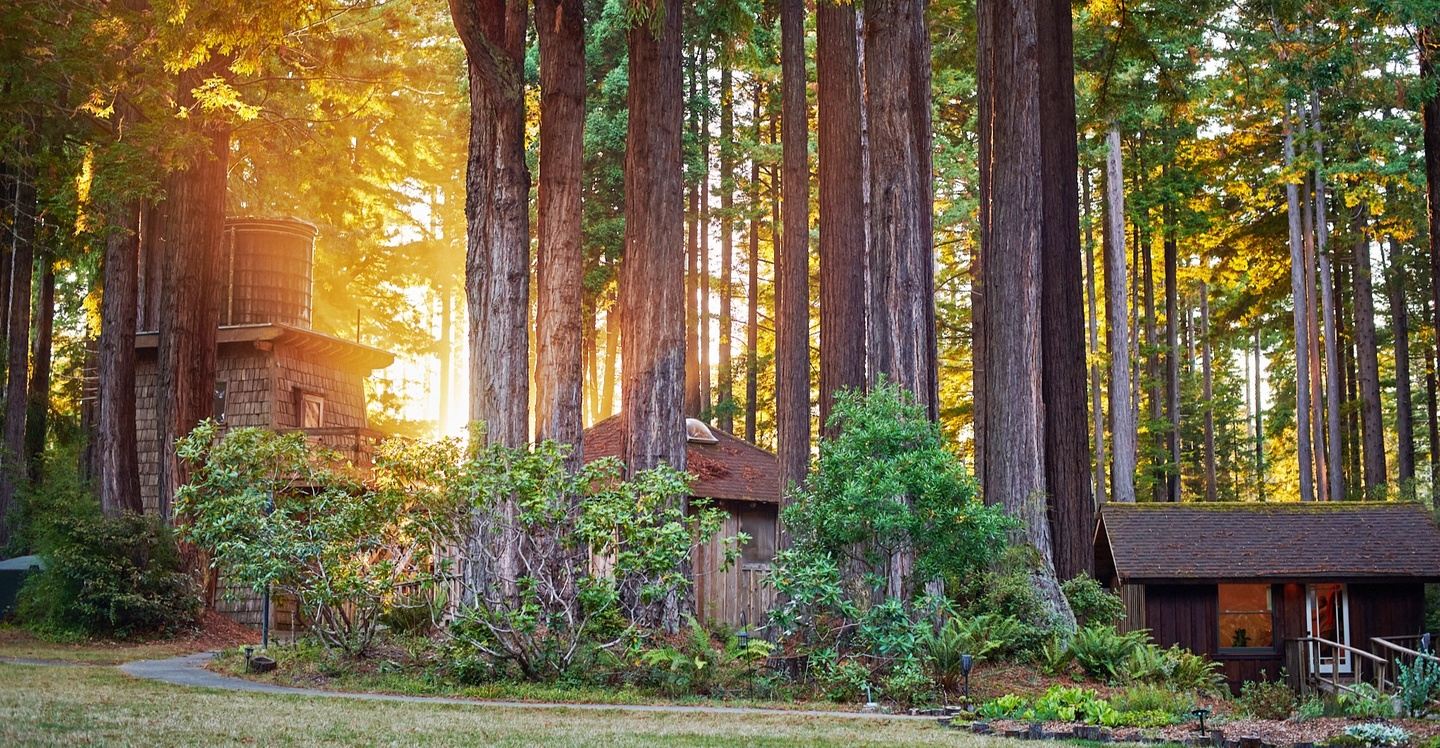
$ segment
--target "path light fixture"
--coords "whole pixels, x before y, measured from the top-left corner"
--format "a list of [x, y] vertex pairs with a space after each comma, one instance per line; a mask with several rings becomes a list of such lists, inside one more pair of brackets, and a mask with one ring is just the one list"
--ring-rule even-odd
[[1206, 733], [1205, 722], [1206, 718], [1211, 715], [1211, 709], [1202, 706], [1196, 708], [1191, 711], [1191, 715], [1198, 719], [1198, 724], [1197, 731], [1202, 734]]
[[963, 689], [963, 697], [966, 704], [969, 704], [970, 698], [969, 677], [974, 664], [974, 657], [970, 654], [962, 654], [960, 660], [962, 676], [964, 680]]

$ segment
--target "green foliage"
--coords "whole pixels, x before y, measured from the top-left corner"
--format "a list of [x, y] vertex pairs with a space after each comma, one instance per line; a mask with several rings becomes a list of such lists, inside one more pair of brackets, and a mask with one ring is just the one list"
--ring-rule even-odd
[[200, 609], [199, 595], [191, 577], [184, 572], [172, 533], [155, 518], [132, 515], [105, 519], [92, 510], [77, 512], [52, 524], [42, 541], [43, 571], [27, 580], [19, 599], [18, 618], [38, 633], [54, 638], [172, 636], [195, 626]]
[[1129, 687], [1123, 693], [1110, 699], [1111, 705], [1118, 711], [1125, 713], [1147, 713], [1156, 712], [1168, 715], [1174, 720], [1185, 717], [1193, 706], [1193, 700], [1177, 691], [1167, 687], [1145, 684]]
[[1429, 657], [1428, 651], [1408, 663], [1400, 662], [1396, 679], [1401, 703], [1407, 716], [1419, 718], [1426, 715], [1431, 709], [1432, 703], [1440, 694], [1440, 663]]
[[866, 696], [866, 687], [870, 682], [871, 674], [868, 668], [856, 660], [839, 658], [834, 650], [823, 650], [812, 655], [811, 662], [812, 674], [821, 690], [828, 699], [841, 703], [854, 702]]
[[1053, 637], [1043, 643], [1036, 656], [1038, 664], [1046, 674], [1057, 675], [1066, 671], [1074, 661], [1074, 656], [1068, 642], [1058, 637]]
[[1299, 704], [1295, 711], [1295, 719], [1302, 722], [1309, 721], [1327, 716], [1327, 705], [1325, 700], [1316, 696], [1312, 696]]
[[1174, 723], [1173, 717], [1150, 711], [1123, 713], [1092, 690], [1072, 686], [1054, 685], [1033, 701], [1014, 694], [1007, 694], [980, 706], [979, 714], [988, 719], [1009, 719], [1031, 721], [1057, 721], [1109, 726], [1160, 726]]
[[1118, 595], [1108, 590], [1087, 574], [1082, 574], [1062, 583], [1062, 590], [1076, 618], [1077, 625], [1081, 628], [1093, 624], [1115, 627], [1124, 617], [1124, 603]]
[[269, 587], [298, 599], [315, 634], [331, 646], [359, 655], [370, 646], [382, 616], [398, 591], [436, 582], [441, 562], [430, 554], [444, 539], [444, 510], [434, 492], [420, 491], [398, 477], [450, 464], [457, 450], [450, 442], [433, 445], [431, 454], [418, 448], [383, 447], [375, 469], [380, 476], [376, 487], [366, 486], [333, 454], [310, 445], [303, 433], [279, 434], [259, 429], [233, 429], [222, 433], [216, 424], [206, 420], [177, 444], [177, 454], [191, 466], [191, 481], [176, 494], [176, 515], [189, 518], [181, 530], [183, 538], [206, 550], [229, 581], [259, 593]]
[[907, 706], [934, 701], [937, 683], [926, 671], [918, 657], [906, 657], [893, 665], [881, 683], [881, 691], [884, 696], [902, 706]]
[[1092, 625], [1079, 630], [1071, 641], [1070, 648], [1075, 660], [1086, 673], [1094, 677], [1113, 682], [1121, 680], [1134, 655], [1148, 644], [1147, 631], [1139, 630], [1121, 634], [1110, 626]]
[[1350, 725], [1345, 728], [1344, 735], [1359, 741], [1361, 745], [1368, 746], [1398, 747], [1408, 745], [1411, 739], [1410, 733], [1401, 726], [1383, 723], [1367, 723], [1358, 725]]
[[990, 569], [956, 578], [947, 578], [947, 589], [952, 590], [964, 615], [973, 617], [992, 615], [1020, 621], [1020, 628], [1009, 632], [1005, 646], [994, 656], [1025, 658], [1037, 655], [1047, 642], [1056, 637], [1056, 628], [1035, 589], [1030, 572], [1039, 561], [1032, 547], [1021, 545], [1006, 548]]
[[1258, 680], [1244, 682], [1241, 687], [1241, 693], [1236, 702], [1237, 709], [1243, 714], [1258, 719], [1283, 720], [1288, 718], [1296, 708], [1296, 696], [1283, 681]]
[[915, 554], [914, 579], [952, 578], [986, 567], [1005, 544], [1006, 532], [1016, 525], [1002, 510], [979, 502], [974, 482], [912, 395], [891, 383], [883, 383], [866, 392], [840, 392], [830, 419], [838, 435], [821, 441], [818, 460], [805, 485], [794, 492], [784, 517], [798, 549], [857, 564], [864, 570], [849, 582], [883, 596], [891, 562], [898, 551]]
[[1394, 706], [1393, 701], [1370, 683], [1355, 683], [1347, 690], [1342, 691], [1335, 696], [1336, 709], [1343, 716], [1355, 718], [1390, 718], [1394, 716]]

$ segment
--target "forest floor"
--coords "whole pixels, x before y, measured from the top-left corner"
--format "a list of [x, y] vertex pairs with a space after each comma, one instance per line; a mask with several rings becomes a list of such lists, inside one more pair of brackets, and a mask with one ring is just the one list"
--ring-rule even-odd
[[22, 628], [0, 624], [0, 661], [33, 661], [39, 663], [67, 663], [91, 665], [115, 665], [138, 660], [163, 658], [230, 647], [258, 641], [258, 634], [217, 614], [208, 614], [200, 630], [182, 637], [146, 642], [88, 640], [70, 643], [48, 641], [35, 636]]
[[755, 746], [936, 746], [1018, 748], [1018, 741], [978, 736], [944, 728], [930, 720], [844, 719], [812, 714], [745, 714], [558, 707], [544, 709], [339, 698], [239, 692], [180, 686], [134, 678], [114, 668], [74, 664], [41, 666], [0, 664], [0, 746], [89, 744], [163, 746], [251, 744], [272, 745], [351, 745], [360, 744], [544, 746], [606, 745]]

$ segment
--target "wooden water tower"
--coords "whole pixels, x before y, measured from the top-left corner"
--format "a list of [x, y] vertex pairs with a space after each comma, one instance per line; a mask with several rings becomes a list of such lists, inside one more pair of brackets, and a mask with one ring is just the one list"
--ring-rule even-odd
[[233, 217], [226, 221], [223, 276], [225, 292], [221, 314], [222, 326], [274, 323], [309, 329], [312, 321], [314, 243], [318, 232], [313, 224], [293, 218]]

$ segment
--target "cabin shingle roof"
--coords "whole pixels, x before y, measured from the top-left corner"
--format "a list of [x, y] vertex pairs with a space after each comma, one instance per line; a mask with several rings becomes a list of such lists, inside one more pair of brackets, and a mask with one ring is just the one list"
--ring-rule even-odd
[[[714, 427], [709, 428], [718, 441], [714, 444], [687, 442], [687, 468], [692, 476], [691, 495], [710, 499], [780, 503], [778, 460], [773, 454]], [[622, 437], [621, 418], [617, 415], [604, 420], [584, 431], [582, 442], [583, 461], [588, 462], [604, 457], [622, 457]]]
[[1117, 576], [1120, 582], [1255, 580], [1321, 580], [1440, 579], [1440, 531], [1428, 510], [1418, 503], [1376, 502], [1245, 503], [1168, 503], [1108, 504], [1103, 507], [1096, 535], [1097, 573], [1103, 577]]

